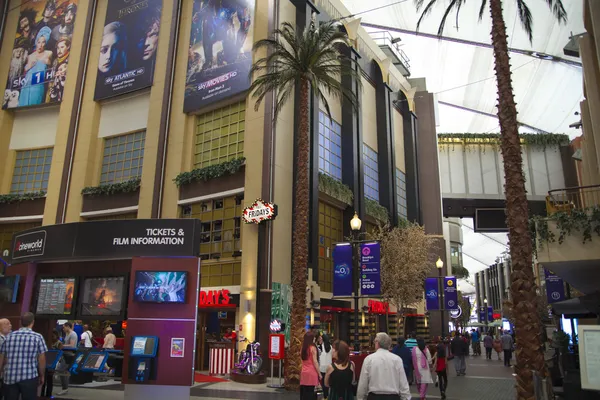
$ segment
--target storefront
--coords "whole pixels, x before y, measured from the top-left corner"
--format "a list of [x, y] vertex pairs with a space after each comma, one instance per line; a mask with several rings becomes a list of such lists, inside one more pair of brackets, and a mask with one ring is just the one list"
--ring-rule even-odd
[[[193, 382], [193, 358], [198, 316], [200, 265], [198, 256], [200, 227], [198, 220], [144, 220], [138, 219], [74, 223], [40, 227], [17, 233], [13, 236], [11, 265], [6, 270], [6, 276], [15, 276], [14, 302], [5, 306], [4, 313], [15, 327], [19, 326], [19, 318], [22, 313], [32, 310], [36, 315], [35, 329], [47, 338], [55, 328], [58, 320], [79, 320], [93, 325], [93, 321], [113, 321], [124, 327], [122, 381], [125, 385], [126, 395], [153, 400], [156, 386], [170, 386], [173, 394], [189, 392], [189, 387]], [[138, 383], [131, 371], [133, 363], [133, 337], [155, 337], [158, 349], [154, 363], [154, 376], [147, 381], [151, 386]]]

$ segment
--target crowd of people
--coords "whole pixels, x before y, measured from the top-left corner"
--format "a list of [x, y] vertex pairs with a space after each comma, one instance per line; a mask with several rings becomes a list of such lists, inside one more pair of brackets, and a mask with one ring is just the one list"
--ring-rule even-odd
[[[73, 357], [77, 349], [92, 348], [94, 344], [93, 335], [88, 324], [83, 325], [83, 332], [79, 338], [71, 322], [65, 322], [62, 326], [63, 335], [62, 340], [58, 330], [53, 330], [50, 338], [46, 341], [42, 335], [32, 330], [35, 322], [34, 313], [28, 312], [21, 316], [21, 329], [12, 332], [12, 325], [8, 319], [0, 319], [0, 400], [38, 400], [38, 391], [41, 386], [41, 396], [51, 398], [53, 394], [53, 381], [55, 372], [46, 368], [46, 353], [49, 349], [54, 350], [73, 350], [72, 354], [65, 352], [55, 368], [61, 384], [61, 389], [56, 395], [64, 395], [68, 393], [69, 377], [68, 369], [73, 361]], [[105, 335], [102, 347], [106, 349], [115, 349], [116, 337], [108, 326], [104, 331]]]
[[445, 338], [435, 337], [429, 345], [421, 338], [417, 338], [413, 332], [408, 338], [398, 337], [396, 346], [392, 347], [392, 339], [385, 333], [377, 333], [374, 342], [375, 352], [365, 358], [358, 377], [355, 365], [350, 359], [350, 347], [346, 342], [337, 340], [332, 343], [327, 335], [320, 335], [317, 330], [312, 329], [305, 334], [302, 349], [302, 368], [300, 382], [301, 387], [300, 396], [301, 400], [316, 400], [321, 392], [324, 399], [341, 400], [379, 400], [387, 399], [402, 400], [411, 399], [410, 385], [415, 385], [421, 400], [426, 399], [429, 385], [434, 383], [439, 389], [441, 399], [445, 399], [448, 385], [448, 372], [449, 362], [453, 360], [457, 377], [466, 375], [467, 367], [467, 358], [471, 353], [475, 356], [481, 355], [481, 342], [485, 348], [487, 360], [492, 360], [492, 354], [495, 350], [499, 361], [503, 352], [504, 365], [510, 367], [515, 339], [507, 331], [500, 332], [494, 337], [492, 331], [481, 333], [476, 330], [453, 333]]

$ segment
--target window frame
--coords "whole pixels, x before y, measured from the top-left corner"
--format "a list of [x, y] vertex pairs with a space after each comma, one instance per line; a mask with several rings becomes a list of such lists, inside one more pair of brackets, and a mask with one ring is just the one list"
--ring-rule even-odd
[[[365, 143], [363, 141], [363, 160], [364, 190], [364, 196], [379, 203], [379, 183], [378, 152], [373, 149]], [[374, 195], [370, 192], [373, 191]]]
[[[104, 185], [120, 183], [141, 177], [142, 175], [145, 149], [146, 129], [103, 138], [102, 162], [101, 163], [99, 184]], [[130, 149], [127, 148], [131, 145]]]
[[319, 146], [318, 165], [319, 171], [337, 180], [342, 180], [342, 138], [341, 125], [331, 118], [323, 111], [319, 109], [319, 139], [318, 137]]
[[[43, 191], [47, 191], [48, 187], [49, 179], [53, 156], [53, 146], [40, 148], [16, 150], [15, 160], [13, 165], [10, 190], [10, 194], [22, 194]], [[24, 162], [25, 160], [29, 161], [25, 166]], [[37, 183], [39, 183], [39, 187], [35, 187]], [[35, 160], [33, 164], [30, 161]], [[23, 184], [23, 188], [19, 187]], [[31, 185], [30, 189], [27, 185]]]

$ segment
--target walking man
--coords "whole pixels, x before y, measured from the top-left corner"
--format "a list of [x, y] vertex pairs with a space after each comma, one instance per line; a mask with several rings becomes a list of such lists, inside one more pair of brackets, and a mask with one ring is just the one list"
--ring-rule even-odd
[[469, 353], [469, 349], [467, 341], [465, 337], [456, 332], [455, 336], [451, 342], [451, 350], [454, 356], [454, 360], [456, 372], [457, 376], [462, 376], [466, 375], [466, 358]]
[[504, 353], [504, 366], [509, 367], [511, 367], [511, 362], [513, 345], [514, 345], [513, 337], [510, 335], [508, 330], [504, 332], [504, 333], [501, 337], [502, 348]]
[[413, 370], [411, 350], [405, 345], [405, 341], [404, 337], [400, 336], [397, 340], [397, 345], [393, 348], [392, 352], [401, 358], [403, 363], [404, 370], [409, 384], [412, 384], [412, 370]]
[[[0, 349], [2, 345], [6, 340], [12, 329], [11, 323], [8, 319], [4, 318], [5, 319], [0, 319]], [[0, 400], [3, 400], [4, 396], [3, 395], [3, 383], [2, 378], [0, 373]]]
[[366, 357], [361, 370], [357, 393], [357, 400], [410, 400], [411, 398], [409, 387], [404, 370], [402, 359], [389, 351], [392, 341], [386, 333], [380, 332], [376, 336], [374, 341], [376, 352]]
[[46, 361], [45, 354], [48, 350], [43, 337], [39, 334], [32, 331], [35, 317], [33, 313], [27, 312], [21, 318], [21, 322], [22, 328], [15, 332], [11, 333], [2, 345], [0, 349], [0, 373], [3, 372], [5, 388], [4, 393], [7, 400], [18, 400], [20, 395], [21, 400], [37, 400], [37, 388], [44, 383]]
[[486, 359], [491, 360], [492, 358], [493, 342], [493, 338], [490, 333], [489, 330], [483, 340], [486, 353]]

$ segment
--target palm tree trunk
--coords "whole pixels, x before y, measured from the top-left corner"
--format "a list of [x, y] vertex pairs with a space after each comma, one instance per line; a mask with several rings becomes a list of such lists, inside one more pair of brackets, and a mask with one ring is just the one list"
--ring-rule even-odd
[[296, 166], [297, 170], [294, 212], [293, 246], [292, 287], [292, 301], [290, 339], [290, 346], [286, 360], [285, 385], [287, 390], [298, 390], [301, 370], [301, 352], [306, 316], [307, 259], [308, 251], [308, 238], [309, 180], [309, 104], [310, 87], [308, 80], [302, 80], [299, 85], [300, 93], [298, 137], [296, 138], [297, 154]]
[[514, 311], [516, 340], [518, 344], [515, 369], [517, 382], [517, 400], [530, 400], [535, 398], [532, 376], [532, 370], [540, 372], [546, 377], [546, 371], [540, 338], [541, 322], [537, 313], [535, 282], [532, 264], [532, 243], [528, 231], [528, 208], [522, 164], [522, 156], [518, 130], [516, 104], [514, 98], [511, 77], [506, 28], [502, 12], [502, 0], [490, 0], [490, 8], [492, 20], [492, 28], [491, 33], [498, 90], [498, 115], [501, 131], [501, 149], [504, 162], [507, 222], [509, 230], [510, 252], [513, 270], [511, 277], [511, 293], [515, 307]]

